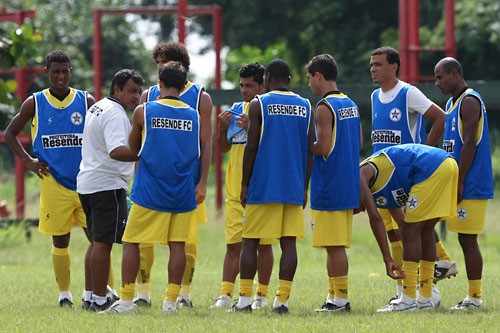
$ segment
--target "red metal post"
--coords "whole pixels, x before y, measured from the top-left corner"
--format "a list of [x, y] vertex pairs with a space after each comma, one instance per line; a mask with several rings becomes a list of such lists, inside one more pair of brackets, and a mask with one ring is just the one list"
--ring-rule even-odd
[[102, 43], [101, 10], [94, 10], [93, 13], [94, 32], [93, 39], [93, 56], [94, 78], [94, 96], [96, 100], [101, 100], [101, 94], [103, 81], [102, 76]]
[[420, 52], [419, 29], [420, 25], [419, 20], [420, 11], [419, 6], [419, 0], [408, 0], [407, 14], [408, 20], [409, 29], [408, 34], [408, 48], [409, 46], [408, 58], [402, 60], [402, 62], [408, 62], [408, 83], [416, 83], [419, 81], [420, 65]]
[[446, 56], [457, 58], [456, 40], [455, 33], [455, 13], [454, 15], [455, 0], [445, 0], [445, 52]]
[[408, 53], [408, 21], [407, 0], [399, 0], [399, 5], [398, 9], [399, 13], [398, 17], [399, 19], [398, 23], [399, 29], [399, 50], [401, 59], [405, 59], [401, 63], [399, 76], [401, 80], [406, 81], [408, 80], [408, 62], [405, 60], [409, 58]]
[[186, 32], [186, 28], [185, 23], [187, 16], [187, 0], [178, 0], [178, 9], [177, 13], [178, 25], [178, 41], [183, 44], [185, 43]]

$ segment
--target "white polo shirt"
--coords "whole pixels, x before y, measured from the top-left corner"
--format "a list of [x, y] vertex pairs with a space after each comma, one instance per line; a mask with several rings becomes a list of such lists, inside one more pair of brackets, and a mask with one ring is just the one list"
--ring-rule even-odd
[[80, 170], [77, 177], [77, 192], [83, 194], [90, 194], [98, 192], [123, 188], [127, 191], [134, 172], [134, 162], [123, 162], [112, 159], [109, 154], [118, 147], [123, 146], [128, 146], [128, 139], [131, 128], [130, 121], [123, 106], [115, 99], [111, 97], [106, 97], [92, 106], [87, 112], [83, 134], [82, 153], [82, 160], [80, 166]]

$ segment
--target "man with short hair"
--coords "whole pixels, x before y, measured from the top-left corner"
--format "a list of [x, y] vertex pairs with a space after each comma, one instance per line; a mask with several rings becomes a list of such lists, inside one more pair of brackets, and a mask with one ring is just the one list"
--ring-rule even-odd
[[457, 201], [458, 205], [457, 216], [446, 220], [448, 229], [458, 233], [458, 239], [463, 251], [468, 281], [468, 293], [464, 300], [455, 305], [451, 310], [460, 310], [479, 309], [483, 307], [482, 294], [482, 277], [483, 261], [477, 238], [484, 228], [485, 219], [488, 200], [494, 197], [493, 175], [487, 115], [485, 106], [479, 93], [467, 86], [463, 73], [461, 64], [455, 58], [447, 57], [437, 63], [434, 70], [437, 86], [443, 94], [452, 94], [446, 105], [446, 116], [443, 143], [443, 148], [453, 155], [459, 166], [458, 191]]
[[253, 281], [257, 268], [257, 250], [260, 240], [264, 238], [279, 238], [282, 255], [280, 259], [279, 283], [272, 311], [281, 314], [288, 313], [288, 300], [297, 266], [296, 239], [304, 236], [303, 208], [307, 202], [307, 194], [312, 163], [313, 133], [310, 101], [288, 90], [290, 80], [290, 66], [284, 61], [276, 58], [266, 68], [264, 79], [268, 93], [256, 96], [250, 103], [248, 137], [243, 160], [243, 174], [240, 200], [245, 209], [245, 221], [243, 225], [243, 242], [240, 263], [240, 296], [238, 301], [229, 312], [252, 311], [251, 304], [253, 289]]
[[179, 99], [179, 94], [184, 86], [187, 71], [180, 62], [169, 62], [164, 65], [159, 74], [159, 83], [161, 98], [138, 106], [134, 112], [132, 128], [129, 139], [129, 145], [133, 154], [139, 155], [139, 163], [131, 194], [132, 205], [127, 225], [123, 236], [122, 285], [120, 291], [121, 299], [114, 303], [105, 313], [121, 313], [134, 312], [137, 306], [134, 300], [136, 277], [139, 271], [140, 259], [139, 243], [151, 244], [160, 243], [169, 247], [168, 284], [163, 305], [164, 314], [177, 313], [176, 301], [179, 295], [186, 262], [185, 245], [192, 224], [197, 225], [197, 221], [192, 216], [196, 207], [195, 183], [194, 179], [195, 175], [192, 165], [200, 157], [199, 115], [197, 111]]
[[109, 307], [114, 300], [106, 295], [106, 284], [108, 280], [110, 261], [110, 254], [114, 243], [121, 244], [121, 240], [127, 219], [127, 191], [134, 172], [134, 165], [133, 161], [137, 160], [137, 155], [131, 153], [128, 147], [128, 138], [131, 126], [126, 110], [132, 109], [138, 104], [144, 80], [136, 71], [128, 69], [122, 69], [115, 74], [112, 80], [109, 96], [96, 103], [88, 110], [83, 134], [82, 159], [77, 179], [77, 188], [82, 206], [85, 212], [89, 234], [91, 242], [88, 249], [90, 259], [89, 272], [91, 283], [85, 287], [83, 305], [90, 311], [102, 311]]
[[[73, 307], [73, 298], [70, 289], [70, 254], [69, 247], [71, 230], [76, 226], [82, 227], [87, 235], [85, 216], [76, 191], [76, 180], [81, 159], [82, 136], [87, 108], [96, 102], [94, 97], [86, 92], [69, 87], [69, 82], [72, 75], [72, 69], [69, 55], [58, 49], [47, 54], [44, 74], [49, 78], [49, 87], [30, 96], [24, 101], [19, 112], [11, 121], [5, 131], [5, 140], [12, 150], [24, 163], [27, 169], [36, 174], [41, 179], [40, 195], [39, 232], [52, 236], [52, 262], [59, 293], [59, 307]], [[17, 136], [30, 121], [34, 158], [28, 153], [18, 139]]]
[[[179, 94], [180, 100], [198, 111], [200, 115], [200, 123], [201, 153], [200, 157], [193, 165], [195, 173], [197, 209], [193, 217], [201, 224], [206, 223], [208, 219], [205, 202], [207, 181], [211, 161], [212, 135], [211, 121], [212, 103], [210, 95], [206, 92], [205, 88], [186, 79], [185, 84]], [[198, 255], [198, 226], [194, 223], [189, 233], [190, 236], [186, 243], [186, 269], [182, 281], [182, 287], [178, 302], [180, 307], [193, 307], [190, 294], [191, 286]], [[151, 270], [154, 260], [154, 246], [150, 244], [141, 244], [141, 267], [137, 278], [138, 290], [136, 301], [138, 305], [151, 306], [150, 288], [150, 278]], [[190, 59], [186, 46], [178, 42], [161, 42], [153, 49], [152, 56], [160, 71], [164, 64], [170, 61], [179, 61], [189, 73]], [[142, 93], [140, 103], [157, 100], [160, 96], [159, 85], [154, 85]]]
[[[232, 107], [219, 115], [219, 123], [218, 144], [223, 153], [230, 152], [225, 184], [226, 190], [226, 205], [225, 209], [226, 221], [226, 240], [227, 248], [224, 260], [223, 273], [220, 295], [214, 303], [211, 308], [220, 308], [231, 307], [235, 281], [239, 271], [239, 261], [242, 243], [242, 224], [244, 217], [244, 211], [240, 201], [243, 155], [247, 138], [248, 122], [248, 112], [249, 102], [257, 95], [265, 92], [263, 77], [265, 70], [264, 66], [257, 62], [253, 62], [242, 67], [239, 72], [240, 76], [240, 91], [243, 98], [243, 102], [234, 103]], [[267, 307], [267, 297], [273, 265], [273, 254], [271, 244], [277, 243], [277, 239], [262, 239], [258, 248], [258, 285], [252, 308], [257, 309]]]
[[329, 54], [321, 54], [312, 58], [306, 66], [309, 85], [313, 93], [322, 98], [315, 107], [315, 128], [316, 138], [313, 149], [315, 155], [311, 180], [311, 199], [310, 204], [312, 211], [312, 247], [325, 248], [327, 253], [327, 272], [329, 280], [329, 291], [324, 304], [315, 312], [350, 312], [350, 303], [348, 297], [348, 260], [345, 249], [351, 246], [353, 212], [359, 205], [359, 158], [361, 133], [360, 128], [360, 119], [357, 105], [346, 95], [340, 92], [337, 85], [338, 66], [334, 58]]

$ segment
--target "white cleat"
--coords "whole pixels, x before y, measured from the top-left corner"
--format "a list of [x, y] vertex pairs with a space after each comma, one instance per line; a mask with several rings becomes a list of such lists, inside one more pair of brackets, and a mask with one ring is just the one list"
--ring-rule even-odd
[[225, 295], [222, 295], [217, 298], [212, 306], [210, 306], [210, 309], [217, 308], [230, 308], [232, 305], [232, 300], [229, 296]]
[[449, 278], [458, 274], [458, 270], [456, 265], [455, 262], [446, 260], [438, 260], [435, 265], [434, 277], [433, 282], [436, 283], [444, 279]]
[[268, 304], [267, 302], [267, 298], [260, 296], [255, 296], [254, 300], [252, 303], [251, 308], [254, 310], [265, 308], [266, 308]]

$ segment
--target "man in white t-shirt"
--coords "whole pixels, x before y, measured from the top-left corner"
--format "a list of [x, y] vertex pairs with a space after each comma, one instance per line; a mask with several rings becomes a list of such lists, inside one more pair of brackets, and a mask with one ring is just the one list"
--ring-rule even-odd
[[[374, 152], [390, 146], [408, 143], [416, 143], [436, 146], [443, 133], [445, 114], [443, 110], [424, 95], [418, 88], [398, 79], [401, 62], [399, 52], [391, 47], [381, 47], [371, 52], [370, 67], [373, 83], [380, 85], [379, 89], [374, 90], [371, 96], [372, 108], [372, 128], [371, 139]], [[391, 253], [396, 263], [401, 267], [403, 259], [403, 245], [400, 237], [397, 223], [393, 220], [387, 210], [383, 209], [379, 213], [383, 218], [389, 240], [391, 244]], [[444, 271], [438, 271], [439, 277], [434, 277], [434, 283], [444, 278], [457, 274], [456, 266], [447, 253], [436, 232], [435, 234], [438, 259], [437, 268]], [[398, 298], [402, 293], [402, 280], [398, 280], [397, 293]], [[426, 133], [425, 120], [433, 122], [430, 131]]]
[[86, 285], [84, 293], [84, 304], [91, 296], [91, 302], [87, 310], [92, 311], [103, 311], [111, 305], [112, 300], [106, 296], [106, 286], [108, 279], [110, 260], [110, 253], [113, 243], [121, 243], [122, 236], [125, 228], [127, 217], [127, 191], [134, 172], [134, 162], [138, 157], [130, 151], [128, 145], [128, 139], [131, 128], [130, 121], [126, 113], [127, 108], [131, 110], [138, 104], [144, 80], [137, 72], [129, 69], [122, 69], [114, 75], [110, 90], [110, 95], [93, 105], [87, 112], [83, 134], [82, 153], [82, 159], [79, 173], [77, 177], [77, 189], [86, 217], [91, 243], [87, 251], [86, 260], [90, 260], [89, 270], [86, 274]]

